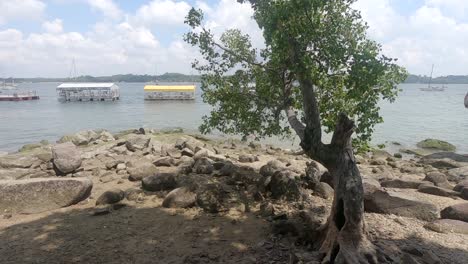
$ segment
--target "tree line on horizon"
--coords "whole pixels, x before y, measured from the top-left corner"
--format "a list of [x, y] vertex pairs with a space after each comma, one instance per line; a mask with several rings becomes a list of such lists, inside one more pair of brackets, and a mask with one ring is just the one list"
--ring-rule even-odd
[[[178, 73], [167, 73], [160, 75], [153, 75], [121, 74], [109, 76], [103, 76], [97, 77], [86, 75], [73, 78], [46, 78], [42, 77], [28, 78], [15, 78], [11, 77], [7, 78], [3, 78], [0, 80], [7, 82], [60, 82], [152, 82], [156, 81], [161, 82], [200, 82], [201, 78], [200, 75], [189, 75]], [[436, 84], [468, 84], [468, 75], [450, 75], [432, 78], [431, 83]], [[404, 83], [420, 83], [425, 84], [429, 82], [430, 76], [410, 74]]]

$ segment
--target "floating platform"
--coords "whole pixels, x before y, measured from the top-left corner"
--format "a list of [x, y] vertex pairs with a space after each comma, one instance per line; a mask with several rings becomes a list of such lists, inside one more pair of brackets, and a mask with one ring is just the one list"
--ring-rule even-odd
[[93, 101], [115, 101], [120, 99], [120, 88], [113, 83], [63, 83], [57, 87], [57, 93], [59, 102], [70, 102]]
[[36, 94], [36, 92], [35, 91], [31, 91], [29, 92], [17, 92], [10, 94], [0, 94], [0, 101], [22, 101], [37, 100], [41, 98]]
[[195, 85], [147, 85], [144, 87], [145, 97], [144, 95], [145, 100], [195, 100]]

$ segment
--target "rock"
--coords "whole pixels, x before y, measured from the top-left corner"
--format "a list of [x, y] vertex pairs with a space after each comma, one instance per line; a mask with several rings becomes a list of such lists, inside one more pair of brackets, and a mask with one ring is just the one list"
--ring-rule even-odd
[[41, 150], [40, 152], [35, 154], [35, 158], [36, 157], [40, 160], [44, 162], [48, 162], [52, 160], [53, 159], [52, 152], [49, 150]]
[[466, 222], [468, 222], [468, 203], [460, 203], [462, 204], [458, 204], [447, 207], [441, 211], [441, 218], [444, 219], [449, 219], [458, 220]]
[[448, 170], [448, 180], [458, 182], [462, 180], [468, 180], [468, 166], [464, 166], [466, 167], [455, 168]]
[[384, 150], [377, 149], [373, 149], [371, 152], [372, 158], [375, 159], [381, 159], [385, 160], [390, 157], [392, 157], [392, 155], [386, 151]]
[[125, 190], [124, 194], [126, 199], [130, 201], [136, 201], [144, 195], [144, 194], [143, 190], [134, 188], [130, 188], [130, 189]]
[[459, 193], [454, 191], [445, 189], [440, 187], [428, 185], [426, 184], [422, 184], [418, 189], [419, 192], [435, 195], [440, 196], [446, 197], [457, 196], [459, 195]]
[[117, 171], [124, 170], [128, 167], [123, 163], [119, 163], [118, 165], [117, 163], [116, 169]]
[[34, 143], [30, 144], [27, 144], [22, 146], [19, 150], [19, 152], [25, 152], [42, 147], [42, 144]]
[[468, 188], [468, 179], [466, 180], [465, 180], [461, 182], [460, 182], [452, 189], [455, 191], [461, 192], [463, 188]]
[[266, 177], [271, 176], [276, 172], [282, 170], [286, 168], [285, 164], [284, 164], [278, 160], [271, 160], [265, 165], [260, 168], [260, 173], [261, 175]]
[[107, 172], [101, 175], [100, 176], [99, 181], [103, 183], [107, 183], [115, 180], [118, 179], [117, 174], [116, 176], [115, 172]]
[[53, 146], [52, 149], [53, 162], [57, 170], [63, 174], [67, 174], [72, 172], [79, 168], [82, 164], [81, 153], [76, 147], [73, 143], [68, 142]]
[[418, 142], [417, 145], [418, 147], [426, 149], [433, 149], [445, 151], [455, 151], [456, 147], [453, 145], [447, 142], [441, 140], [433, 139], [425, 139], [425, 140]]
[[114, 159], [110, 159], [112, 160], [107, 160], [109, 161], [105, 162], [106, 169], [109, 170], [116, 168], [117, 166], [121, 161]]
[[0, 157], [0, 168], [10, 169], [15, 168], [29, 168], [38, 160], [36, 157], [28, 155], [29, 156], [19, 155], [8, 155], [6, 156]]
[[439, 152], [424, 156], [424, 159], [449, 159], [457, 162], [461, 162], [468, 163], [468, 155], [459, 154], [452, 152], [448, 151], [446, 152]]
[[99, 135], [99, 139], [105, 142], [115, 141], [115, 139], [113, 135], [107, 131], [102, 131]]
[[402, 154], [400, 153], [394, 153], [393, 157], [394, 156], [396, 158], [401, 159], [402, 158]]
[[196, 148], [203, 148], [205, 144], [202, 142], [190, 136], [186, 136], [179, 138], [176, 142], [175, 147], [181, 150], [185, 149], [186, 148], [192, 151], [193, 152], [195, 152]]
[[201, 174], [211, 174], [214, 170], [214, 168], [211, 162], [206, 158], [201, 158], [197, 160], [196, 161], [193, 167], [193, 171], [196, 173]]
[[385, 165], [387, 164], [386, 160], [382, 159], [375, 159], [370, 161], [370, 165]]
[[224, 203], [227, 197], [228, 197], [227, 193], [221, 184], [217, 183], [210, 183], [212, 184], [207, 184], [201, 187], [197, 192], [197, 205], [201, 208], [206, 212], [211, 213], [218, 213], [224, 209]]
[[439, 257], [432, 252], [430, 251], [425, 251], [423, 254], [422, 259], [425, 264], [443, 264]]
[[424, 181], [428, 181], [433, 183], [435, 185], [443, 188], [452, 189], [453, 187], [448, 181], [446, 175], [442, 173], [435, 171], [433, 172], [431, 172], [427, 173], [425, 179], [424, 177]]
[[404, 253], [401, 259], [401, 263], [404, 264], [422, 264], [419, 262], [412, 256], [410, 254]]
[[381, 184], [376, 180], [367, 176], [364, 176], [363, 174], [362, 179], [363, 186], [364, 192], [364, 196], [366, 196], [370, 195], [374, 192], [381, 189]]
[[251, 154], [240, 154], [238, 160], [240, 161], [238, 162], [246, 163], [250, 163], [254, 162], [258, 160], [258, 158]]
[[268, 183], [268, 188], [271, 193], [273, 199], [278, 199], [283, 197], [289, 200], [296, 200], [300, 198], [301, 193], [298, 185], [293, 176], [295, 176], [291, 172], [287, 170], [279, 171], [274, 173], [271, 177], [271, 181]]
[[177, 159], [181, 158], [182, 154], [181, 155], [181, 151], [176, 148], [170, 148], [166, 150], [167, 155], [173, 158]]
[[168, 193], [164, 199], [162, 206], [168, 208], [185, 208], [193, 206], [196, 202], [197, 198], [197, 195], [188, 188], [186, 187], [180, 187], [182, 188], [177, 188]]
[[153, 162], [154, 165], [158, 167], [171, 167], [173, 165], [174, 161], [175, 160], [171, 157], [162, 157]]
[[137, 151], [138, 150], [142, 150], [148, 147], [150, 142], [150, 137], [143, 135], [133, 135], [129, 137], [125, 143], [125, 145], [127, 148], [129, 150], [133, 152]]
[[8, 211], [14, 213], [19, 213], [32, 214], [60, 208], [75, 204], [89, 197], [93, 185], [92, 181], [87, 178], [35, 178], [37, 179], [19, 180], [10, 180], [0, 181], [0, 212]]
[[419, 149], [399, 149], [400, 152], [417, 156], [424, 156], [429, 155], [437, 151], [438, 150], [430, 149], [421, 149], [417, 148]]
[[364, 198], [365, 210], [369, 212], [388, 214], [393, 214], [401, 216], [416, 218], [427, 221], [431, 221], [439, 217], [437, 207], [432, 204], [416, 200], [413, 198], [404, 194], [391, 191], [386, 191], [378, 190], [369, 195]]
[[460, 197], [466, 200], [468, 200], [468, 187], [464, 187], [461, 191], [460, 193]]
[[463, 221], [448, 219], [440, 219], [433, 222], [426, 224], [424, 227], [430, 230], [440, 233], [455, 233], [464, 234], [468, 235], [468, 223]]
[[423, 183], [419, 181], [402, 180], [400, 179], [395, 179], [393, 180], [389, 180], [381, 182], [381, 186], [383, 187], [390, 188], [394, 188], [413, 189], [418, 189], [418, 187]]
[[143, 178], [142, 181], [142, 187], [144, 190], [151, 191], [156, 191], [171, 190], [177, 187], [176, 176], [178, 176], [174, 173], [156, 173], [155, 175]]
[[125, 194], [122, 190], [118, 189], [111, 189], [113, 190], [109, 190], [100, 195], [98, 199], [96, 201], [96, 205], [114, 204], [115, 203], [119, 202], [124, 199], [125, 195]]
[[314, 188], [314, 195], [326, 199], [330, 199], [334, 197], [334, 190], [331, 186], [324, 182], [319, 182]]
[[194, 156], [194, 152], [190, 149], [189, 148], [185, 148], [181, 150], [182, 157], [183, 156], [193, 157]]
[[129, 175], [129, 180], [133, 181], [137, 181], [142, 179], [146, 177], [155, 175], [158, 171], [157, 167], [150, 162], [151, 161], [140, 160], [138, 161], [133, 161], [128, 163], [127, 166], [127, 170], [130, 176]]
[[235, 174], [237, 172], [238, 168], [238, 167], [231, 162], [229, 161], [222, 163], [224, 165], [219, 169], [218, 174], [218, 176], [231, 176]]

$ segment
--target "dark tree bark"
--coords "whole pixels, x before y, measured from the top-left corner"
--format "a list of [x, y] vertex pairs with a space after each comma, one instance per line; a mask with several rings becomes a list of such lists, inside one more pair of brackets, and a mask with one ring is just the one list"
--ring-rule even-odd
[[313, 83], [308, 79], [299, 79], [303, 96], [303, 106], [305, 118], [305, 125], [298, 120], [294, 112], [290, 108], [286, 111], [289, 122], [301, 139], [301, 146], [306, 154], [311, 158], [323, 164], [329, 171], [333, 178], [335, 192], [332, 209], [327, 223], [318, 230], [316, 239], [320, 244], [319, 250], [323, 255], [322, 263], [340, 263], [357, 264], [378, 263], [376, 251], [374, 245], [368, 240], [365, 229], [364, 217], [363, 188], [362, 179], [358, 168], [356, 164], [351, 141], [351, 137], [355, 129], [354, 122], [348, 118], [346, 114], [340, 114], [331, 143], [326, 145], [321, 142], [321, 125], [318, 104], [316, 98]]

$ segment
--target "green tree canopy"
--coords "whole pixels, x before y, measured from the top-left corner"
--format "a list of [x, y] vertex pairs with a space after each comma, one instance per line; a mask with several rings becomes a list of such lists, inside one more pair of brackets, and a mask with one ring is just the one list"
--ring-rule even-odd
[[192, 64], [202, 75], [203, 99], [214, 107], [211, 114], [205, 117], [201, 128], [202, 132], [209, 132], [213, 128], [225, 133], [246, 135], [254, 134], [260, 137], [289, 134], [291, 131], [285, 111], [290, 110], [297, 112], [300, 121], [304, 121], [301, 85], [301, 78], [312, 82], [320, 113], [321, 125], [329, 132], [333, 131], [339, 112], [347, 113], [356, 123], [357, 142], [364, 146], [369, 140], [376, 124], [383, 121], [379, 113], [378, 102], [382, 99], [393, 101], [398, 93], [397, 85], [406, 79], [406, 71], [395, 63], [394, 59], [382, 55], [381, 46], [366, 36], [367, 25], [361, 18], [360, 13], [352, 8], [353, 0], [286, 0], [264, 1], [250, 1], [254, 9], [254, 18], [263, 33], [265, 47], [261, 49], [254, 48], [249, 36], [236, 29], [228, 29], [219, 38], [204, 24], [202, 11], [192, 9], [185, 21], [193, 30], [185, 35], [186, 42], [199, 47], [203, 59]]

